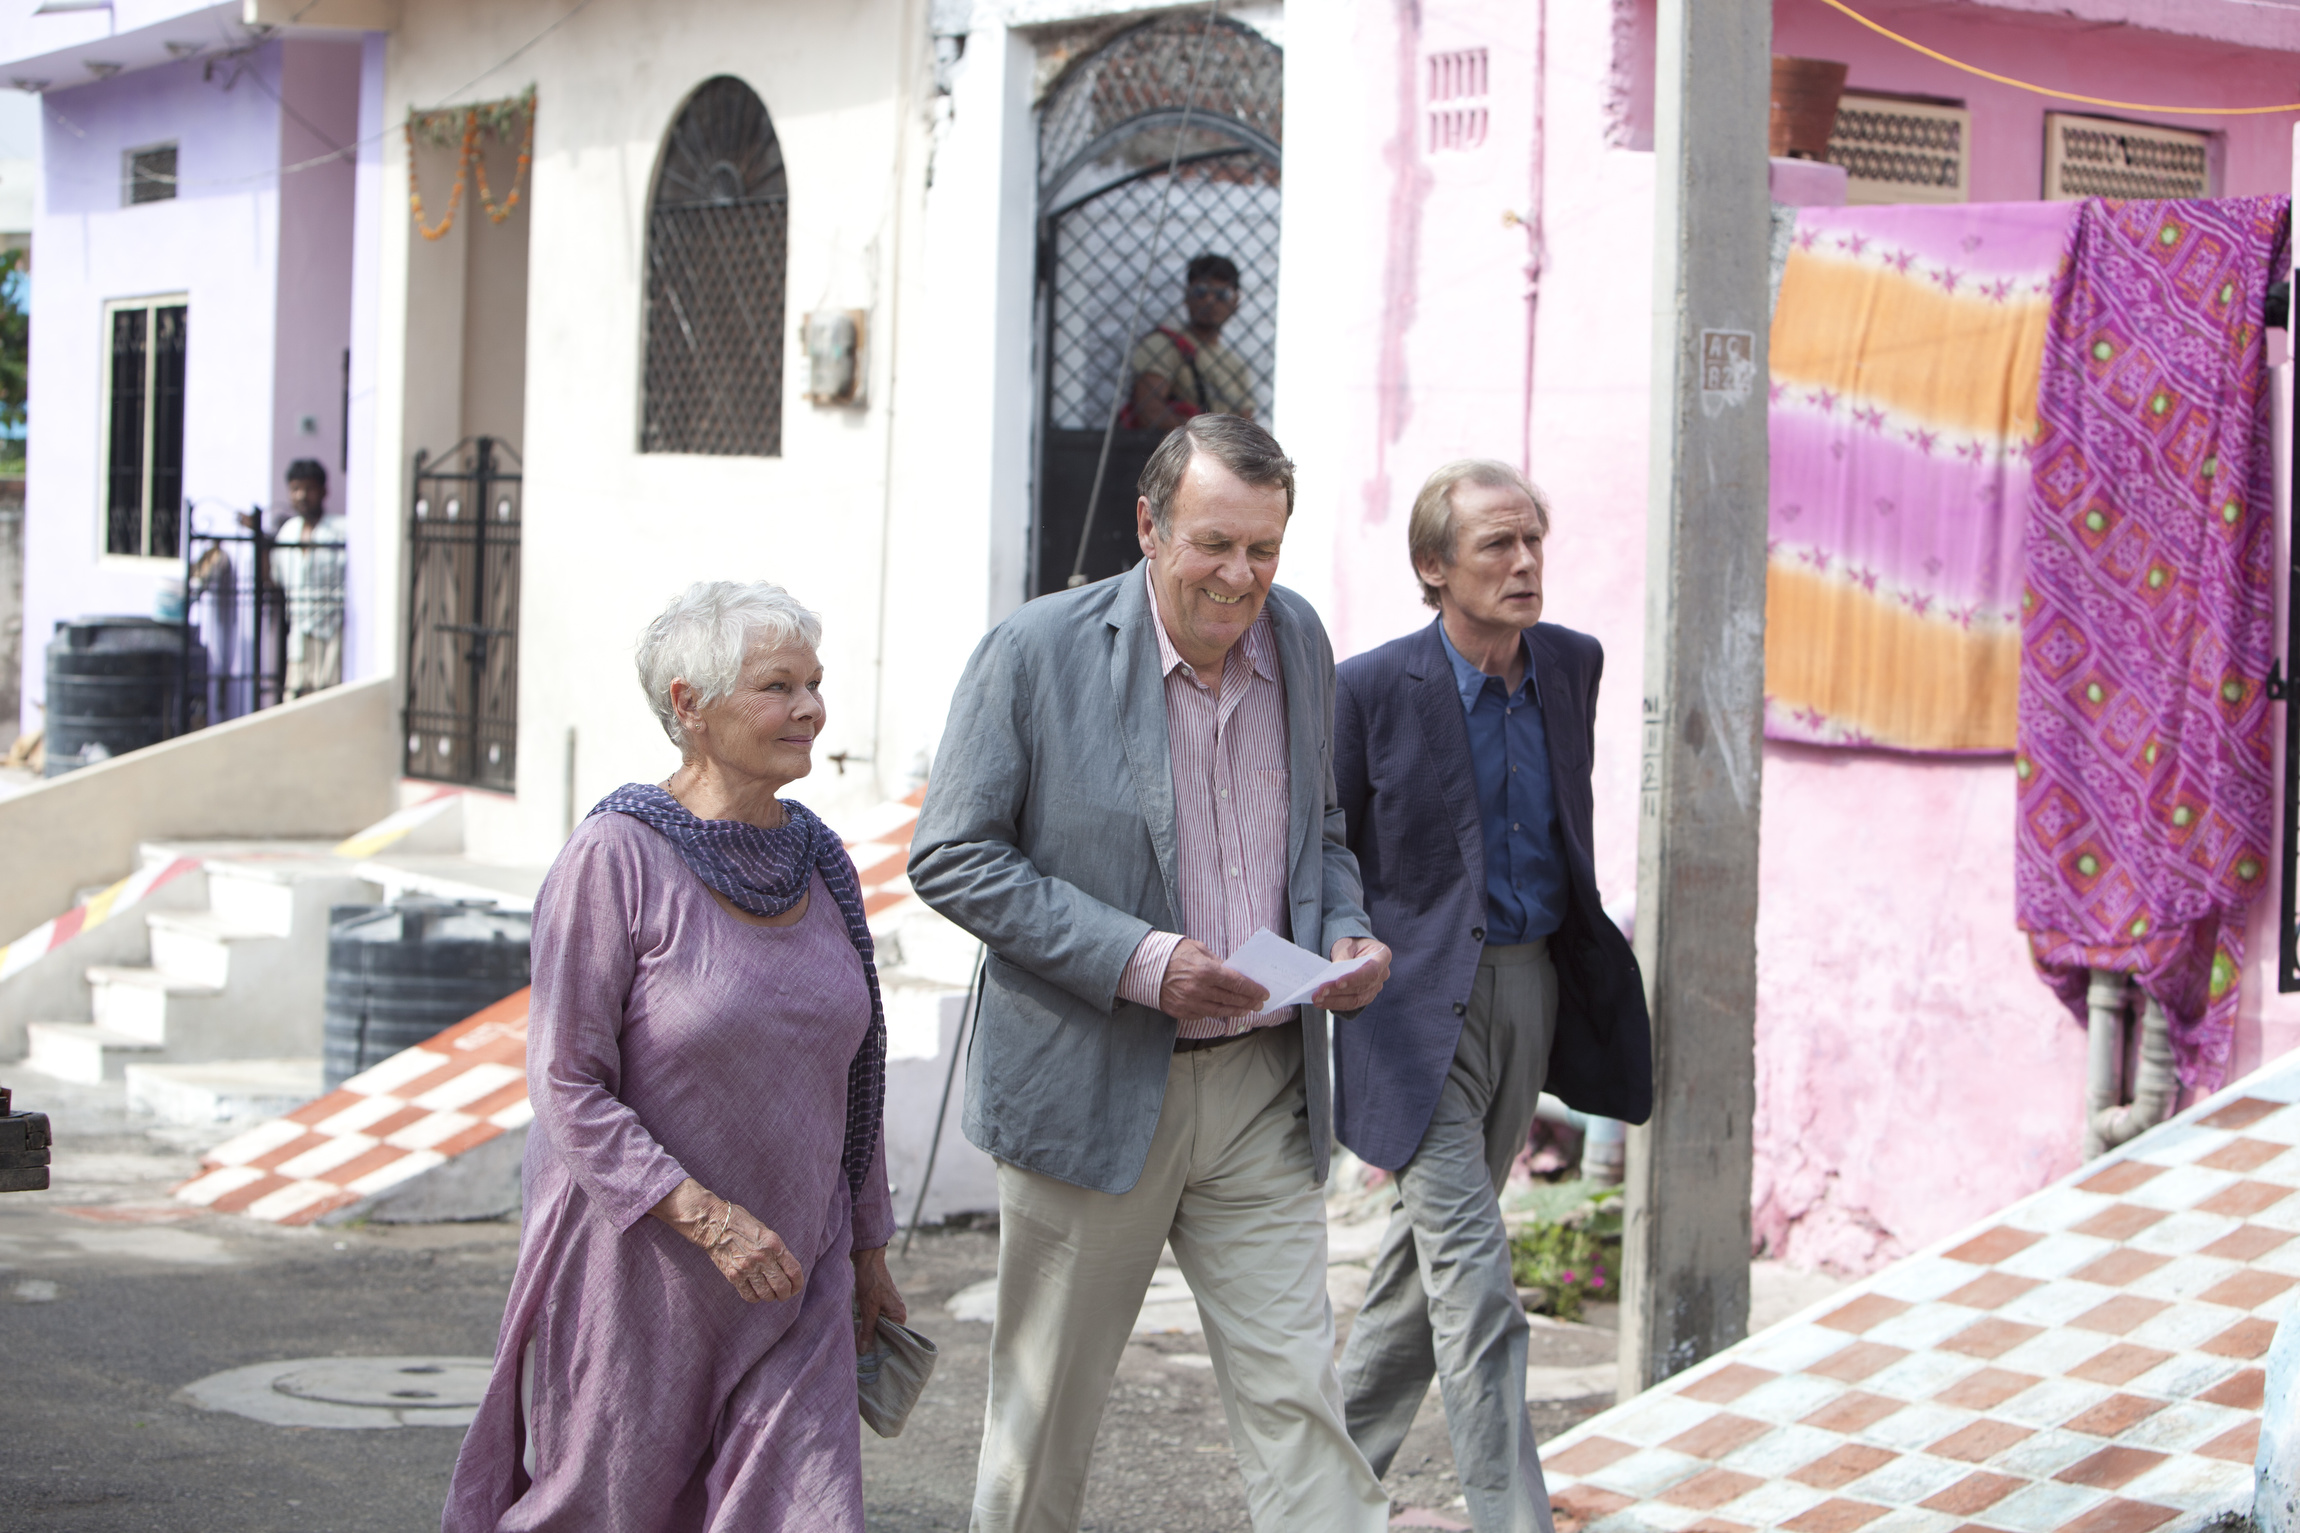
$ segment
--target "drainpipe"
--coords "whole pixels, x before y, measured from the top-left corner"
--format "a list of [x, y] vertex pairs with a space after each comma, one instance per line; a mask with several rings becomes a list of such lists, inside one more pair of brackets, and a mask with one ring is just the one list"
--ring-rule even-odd
[[[898, 796], [889, 786], [888, 744], [891, 559], [898, 438], [899, 321], [904, 270], [904, 211], [911, 192], [908, 182], [913, 108], [917, 101], [917, 61], [930, 48], [939, 50], [939, 41], [926, 42], [931, 9], [905, 2], [900, 9], [900, 62], [894, 100], [895, 159], [890, 187], [890, 250], [882, 257], [883, 289], [874, 273], [873, 296], [886, 295], [884, 333], [869, 342], [886, 356], [882, 465], [882, 496], [870, 757], [873, 780], [881, 799]], [[835, 757], [841, 777], [847, 762]]]
[[1585, 1179], [1607, 1186], [1620, 1186], [1625, 1176], [1626, 1124], [1618, 1120], [1594, 1117], [1589, 1119], [1582, 1152], [1582, 1174]]
[[1526, 318], [1523, 425], [1520, 468], [1528, 477], [1534, 476], [1533, 442], [1539, 302], [1546, 259], [1544, 209], [1546, 197], [1546, 42], [1547, 0], [1537, 7], [1533, 105], [1533, 172], [1528, 212], [1523, 221], [1528, 245], [1525, 298]]
[[2177, 1090], [2166, 1014], [2156, 998], [2145, 997], [2139, 1055], [2131, 1102], [2123, 1103], [2120, 1078], [2125, 1045], [2127, 1013], [2127, 977], [2121, 973], [2092, 969], [2088, 989], [2088, 1073], [2085, 1154], [2091, 1160], [2162, 1122], [2167, 1116]]

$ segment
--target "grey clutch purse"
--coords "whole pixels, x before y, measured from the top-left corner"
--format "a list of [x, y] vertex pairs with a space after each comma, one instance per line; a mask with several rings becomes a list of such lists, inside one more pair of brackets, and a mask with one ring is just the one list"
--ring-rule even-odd
[[858, 1400], [861, 1417], [881, 1438], [898, 1437], [933, 1370], [938, 1357], [936, 1345], [919, 1333], [882, 1316], [877, 1322], [875, 1347], [857, 1358]]

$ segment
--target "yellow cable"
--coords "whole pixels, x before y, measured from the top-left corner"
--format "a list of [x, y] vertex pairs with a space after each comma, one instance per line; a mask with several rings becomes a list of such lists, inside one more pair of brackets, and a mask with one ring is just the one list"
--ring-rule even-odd
[[2159, 114], [2231, 116], [2300, 112], [2300, 103], [2247, 107], [2174, 106], [2149, 105], [2095, 97], [2035, 85], [1970, 65], [1902, 36], [1851, 9], [1843, 0], [1822, 0], [1826, 4], [1887, 39], [1951, 67], [1994, 82], [2048, 97], [2102, 107]]

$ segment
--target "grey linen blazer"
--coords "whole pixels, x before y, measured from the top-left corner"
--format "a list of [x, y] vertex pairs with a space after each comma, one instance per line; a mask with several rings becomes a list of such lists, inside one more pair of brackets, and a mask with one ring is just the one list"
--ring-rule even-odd
[[[964, 1129], [970, 1141], [995, 1158], [1085, 1188], [1119, 1194], [1138, 1182], [1160, 1114], [1177, 1027], [1173, 1018], [1115, 995], [1127, 959], [1150, 930], [1181, 931], [1175, 804], [1154, 612], [1140, 569], [1026, 604], [980, 642], [957, 689], [913, 841], [908, 876], [922, 900], [988, 945], [985, 988], [968, 1062]], [[1323, 626], [1306, 600], [1281, 587], [1268, 600], [1286, 696], [1291, 803], [1287, 864], [1293, 940], [1322, 954], [1341, 938], [1371, 935], [1332, 775], [1334, 660]], [[1317, 1182], [1325, 1179], [1333, 1130], [1327, 1017], [1302, 1007], [1308, 1127]]]

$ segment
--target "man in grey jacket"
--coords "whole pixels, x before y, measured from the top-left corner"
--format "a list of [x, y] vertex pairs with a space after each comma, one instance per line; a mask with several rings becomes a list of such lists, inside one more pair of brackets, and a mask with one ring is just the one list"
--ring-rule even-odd
[[[1163, 1247], [1170, 1244], [1199, 1304], [1256, 1530], [1373, 1533], [1387, 1525], [1387, 1498], [1344, 1426], [1334, 1364], [1322, 1191], [1332, 1133], [1326, 1011], [1363, 1008], [1386, 979], [1390, 952], [1371, 937], [1331, 775], [1334, 660], [1309, 604], [1272, 584], [1293, 498], [1292, 464], [1263, 429], [1235, 416], [1199, 415], [1167, 437], [1143, 471], [1137, 512], [1143, 567], [1026, 605], [983, 640], [959, 685], [913, 843], [909, 878], [923, 900], [984, 941], [991, 953], [968, 1072], [965, 1132], [1000, 1164], [1001, 1248], [987, 1418], [974, 1509], [975, 1533], [1061, 1533], [1078, 1528], [1091, 1449], [1109, 1385]], [[1371, 960], [1300, 1005], [1271, 1009], [1269, 994], [1223, 961], [1260, 928], [1337, 959]]]

